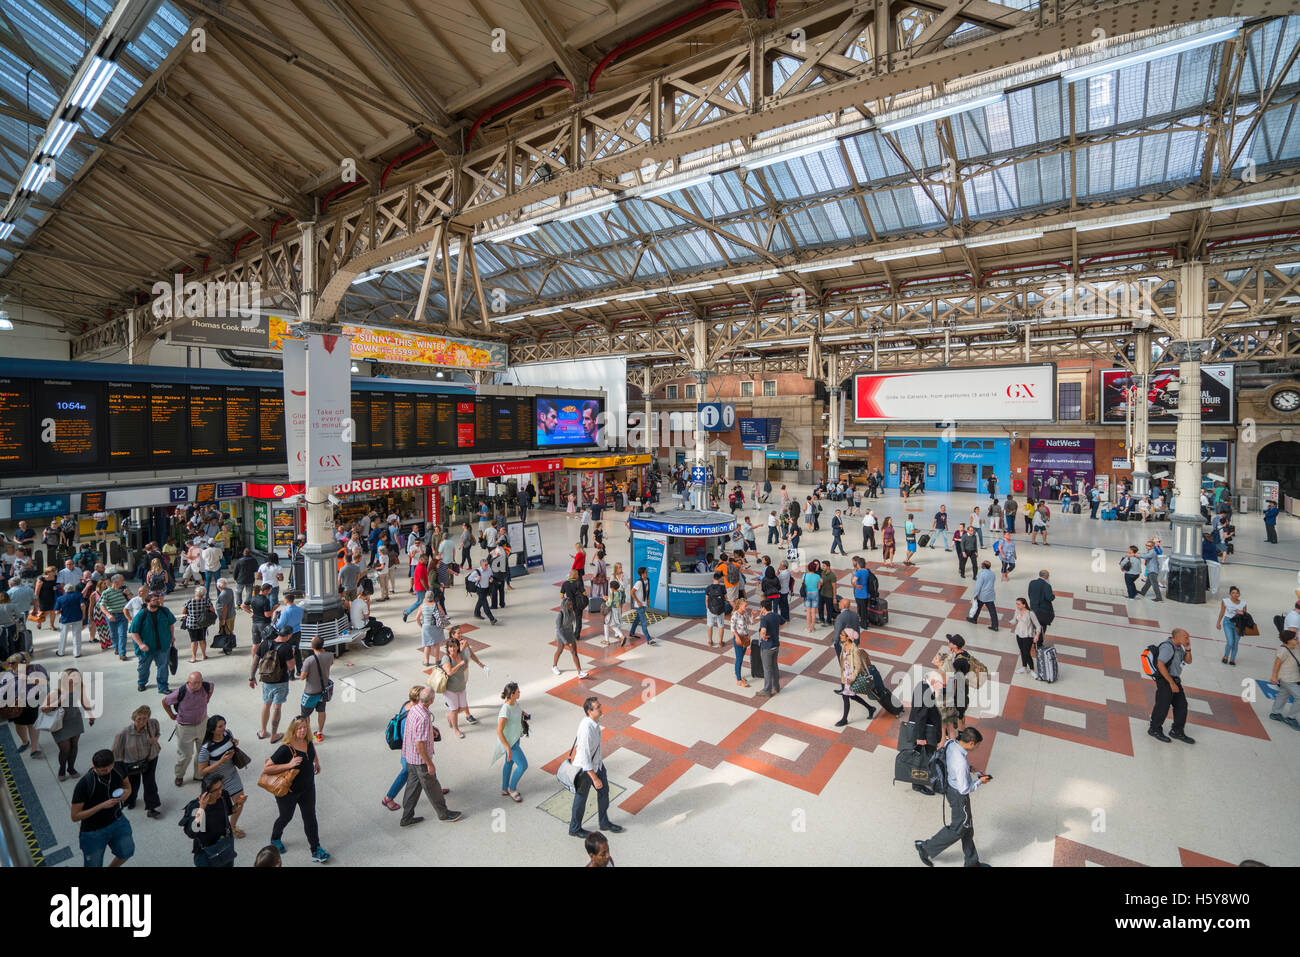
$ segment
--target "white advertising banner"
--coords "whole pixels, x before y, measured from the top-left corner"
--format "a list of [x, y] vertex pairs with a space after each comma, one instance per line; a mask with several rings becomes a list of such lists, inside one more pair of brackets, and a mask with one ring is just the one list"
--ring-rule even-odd
[[1055, 395], [1055, 366], [1050, 364], [960, 369], [946, 369], [899, 373], [869, 373], [855, 376], [855, 417], [857, 422], [898, 422], [1051, 421], [1054, 417]]
[[308, 487], [341, 485], [351, 481], [352, 456], [351, 387], [351, 357], [348, 337], [329, 335], [311, 335], [307, 341], [307, 436], [306, 447], [307, 473], [305, 481]]
[[307, 342], [300, 339], [286, 339], [282, 355], [285, 437], [288, 477], [289, 482], [303, 482], [305, 478], [307, 418], [306, 395], [307, 371]]

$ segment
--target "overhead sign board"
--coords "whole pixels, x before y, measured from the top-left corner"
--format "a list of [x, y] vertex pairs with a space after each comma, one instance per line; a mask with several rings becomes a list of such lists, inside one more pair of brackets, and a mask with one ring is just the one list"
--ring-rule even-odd
[[703, 431], [730, 431], [736, 427], [735, 405], [731, 403], [711, 402], [697, 404], [697, 411], [699, 426]]
[[[1202, 424], [1233, 424], [1235, 420], [1234, 395], [1234, 370], [1231, 364], [1201, 365], [1200, 407]], [[1101, 371], [1101, 422], [1108, 424], [1124, 424], [1129, 406], [1134, 397], [1134, 377], [1125, 369], [1111, 369]], [[1153, 425], [1178, 423], [1179, 392], [1171, 387], [1178, 378], [1178, 369], [1157, 370], [1153, 373], [1146, 397], [1148, 422]]]
[[868, 373], [855, 376], [855, 418], [857, 422], [891, 422], [1052, 421], [1055, 415], [1055, 365], [1041, 364], [961, 369], [948, 369], [898, 373]]

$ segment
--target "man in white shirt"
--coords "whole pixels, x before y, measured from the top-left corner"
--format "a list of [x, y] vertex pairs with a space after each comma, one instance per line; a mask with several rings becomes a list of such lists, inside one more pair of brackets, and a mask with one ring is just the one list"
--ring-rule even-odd
[[1282, 629], [1283, 632], [1289, 631], [1294, 632], [1300, 635], [1300, 600], [1297, 600], [1293, 609], [1288, 612], [1285, 617]]
[[76, 567], [72, 559], [65, 560], [64, 568], [59, 570], [56, 576], [56, 581], [61, 593], [68, 584], [80, 584], [82, 576], [81, 570]]
[[862, 518], [862, 549], [864, 550], [876, 548], [875, 532], [876, 528], [876, 519], [871, 509], [866, 509]]
[[927, 841], [915, 841], [914, 845], [921, 860], [926, 866], [933, 866], [932, 859], [954, 843], [961, 840], [965, 867], [990, 866], [980, 861], [973, 837], [973, 822], [970, 805], [970, 795], [981, 785], [991, 781], [991, 775], [971, 770], [968, 756], [982, 743], [982, 736], [978, 729], [967, 728], [958, 732], [957, 738], [945, 746], [947, 788], [945, 794], [951, 810], [951, 821]]
[[571, 758], [576, 774], [569, 835], [585, 839], [589, 833], [582, 826], [589, 788], [597, 789], [599, 829], [612, 833], [621, 833], [625, 828], [610, 821], [608, 815], [609, 798], [607, 774], [602, 757], [602, 734], [599, 722], [603, 712], [599, 699], [593, 696], [586, 699], [583, 705], [585, 716], [579, 724]]
[[211, 589], [219, 574], [224, 555], [222, 548], [212, 541], [208, 541], [202, 550], [201, 557], [204, 574], [204, 582], [208, 597], [211, 598]]
[[277, 606], [279, 599], [279, 590], [283, 577], [282, 567], [278, 564], [278, 559], [275, 553], [271, 553], [267, 561], [258, 567], [257, 571], [259, 584], [268, 585], [272, 588], [271, 597], [272, 607]]
[[768, 535], [767, 538], [767, 544], [777, 544], [779, 540], [779, 534], [778, 529], [779, 525], [777, 513], [773, 510], [769, 515], [767, 522]]

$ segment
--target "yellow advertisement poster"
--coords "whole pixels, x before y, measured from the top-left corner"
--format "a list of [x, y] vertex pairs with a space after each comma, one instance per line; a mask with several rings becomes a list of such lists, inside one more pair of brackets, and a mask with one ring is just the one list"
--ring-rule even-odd
[[[341, 334], [351, 338], [351, 359], [435, 366], [485, 371], [502, 371], [506, 369], [506, 346], [499, 344], [473, 340], [465, 340], [404, 330], [381, 329], [344, 325]], [[279, 352], [285, 339], [290, 337], [287, 318], [271, 314], [268, 325], [268, 348]]]

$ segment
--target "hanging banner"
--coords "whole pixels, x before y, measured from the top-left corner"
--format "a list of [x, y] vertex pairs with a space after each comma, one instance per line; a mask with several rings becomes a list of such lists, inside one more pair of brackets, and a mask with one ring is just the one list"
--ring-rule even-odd
[[254, 548], [267, 553], [270, 549], [270, 518], [269, 503], [265, 501], [256, 501], [254, 505]]
[[[1235, 420], [1234, 397], [1234, 370], [1231, 364], [1201, 365], [1201, 380], [1200, 399], [1202, 424], [1232, 424]], [[1108, 424], [1124, 424], [1129, 404], [1133, 398], [1134, 377], [1126, 369], [1102, 370], [1101, 421]], [[1157, 370], [1153, 372], [1147, 396], [1148, 420], [1150, 424], [1178, 424], [1179, 393], [1170, 387], [1179, 376], [1178, 368]]]
[[[507, 350], [504, 344], [434, 335], [411, 331], [344, 325], [340, 331], [348, 340], [347, 349], [350, 360], [366, 360], [487, 371], [505, 371], [507, 367]], [[266, 325], [258, 328], [266, 340], [262, 348], [279, 352], [287, 342], [292, 341], [287, 318], [270, 314], [260, 321]]]
[[306, 396], [307, 380], [307, 344], [305, 340], [295, 339], [285, 339], [282, 360], [286, 457], [289, 481], [302, 482], [305, 478], [307, 418]]
[[1041, 364], [892, 373], [861, 374], [855, 377], [855, 416], [857, 422], [884, 422], [1051, 421], [1055, 414], [1055, 365]]
[[351, 419], [351, 387], [349, 341], [345, 336], [314, 335], [308, 338], [306, 367], [307, 381], [307, 458], [306, 483], [309, 487], [338, 485], [350, 482], [352, 467], [352, 430], [356, 427]]

